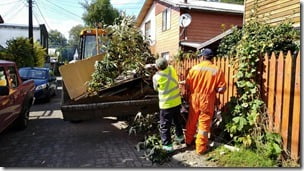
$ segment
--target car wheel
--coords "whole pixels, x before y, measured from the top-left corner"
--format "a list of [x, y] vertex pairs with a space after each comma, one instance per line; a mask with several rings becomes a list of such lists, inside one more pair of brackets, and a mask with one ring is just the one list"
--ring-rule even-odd
[[15, 124], [15, 128], [18, 130], [22, 130], [26, 128], [28, 126], [29, 116], [30, 110], [28, 105], [24, 105], [24, 107], [22, 111], [17, 119]]

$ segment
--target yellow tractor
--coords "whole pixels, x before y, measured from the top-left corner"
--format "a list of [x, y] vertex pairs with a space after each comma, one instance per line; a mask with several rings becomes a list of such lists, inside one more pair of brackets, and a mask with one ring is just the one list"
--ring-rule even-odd
[[104, 29], [85, 29], [81, 31], [80, 36], [79, 48], [80, 50], [79, 55], [77, 60], [71, 63], [64, 65], [59, 68], [60, 74], [61, 74], [64, 86], [67, 88], [67, 92], [69, 96], [72, 100], [76, 100], [86, 95], [87, 86], [86, 84], [91, 78], [91, 76], [94, 71], [94, 66], [95, 62], [102, 59], [104, 54], [100, 50], [100, 45], [102, 42], [98, 38], [106, 33]]

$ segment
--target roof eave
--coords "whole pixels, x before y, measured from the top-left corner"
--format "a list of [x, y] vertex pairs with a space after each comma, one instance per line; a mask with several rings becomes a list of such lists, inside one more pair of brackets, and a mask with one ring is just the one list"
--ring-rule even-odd
[[243, 11], [235, 10], [231, 10], [216, 8], [210, 8], [202, 7], [190, 6], [182, 5], [178, 5], [179, 8], [184, 9], [191, 9], [202, 10], [206, 11], [219, 12], [233, 13], [238, 14], [242, 14], [245, 12]]
[[145, 0], [145, 1], [136, 19], [136, 24], [134, 24], [138, 27], [141, 25], [144, 19], [153, 3], [153, 0]]

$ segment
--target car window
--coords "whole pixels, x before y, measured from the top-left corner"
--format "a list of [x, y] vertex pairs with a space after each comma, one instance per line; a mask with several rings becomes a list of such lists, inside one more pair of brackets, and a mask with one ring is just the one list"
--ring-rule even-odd
[[0, 86], [7, 86], [8, 82], [7, 83], [7, 79], [5, 75], [5, 71], [3, 67], [0, 67]]
[[11, 66], [8, 67], [9, 71], [9, 74], [10, 80], [9, 80], [11, 88], [15, 88], [19, 86], [19, 84], [17, 74], [15, 67]]
[[21, 76], [21, 77], [31, 79], [46, 79], [47, 75], [47, 72], [45, 70], [33, 69], [20, 69], [19, 72]]

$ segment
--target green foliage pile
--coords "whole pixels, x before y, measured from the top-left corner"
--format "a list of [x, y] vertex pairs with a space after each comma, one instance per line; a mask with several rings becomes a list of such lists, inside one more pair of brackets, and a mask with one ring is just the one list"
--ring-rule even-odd
[[21, 37], [13, 39], [6, 41], [7, 46], [8, 47], [1, 51], [0, 56], [1, 59], [8, 60], [16, 62], [18, 68], [19, 67], [35, 67], [33, 66], [41, 67], [44, 65], [45, 61], [46, 53], [42, 46], [37, 42], [34, 43], [34, 47], [31, 46], [29, 39]]
[[139, 112], [135, 117], [133, 121], [130, 123], [129, 130], [129, 135], [144, 135], [144, 139], [136, 145], [136, 149], [139, 151], [144, 150], [144, 157], [152, 162], [152, 164], [156, 163], [157, 164], [163, 164], [168, 161], [170, 160], [169, 156], [166, 151], [162, 150], [161, 139], [159, 133], [159, 122], [158, 124], [159, 118], [159, 113], [149, 114], [143, 115], [143, 114]]
[[152, 63], [155, 59], [151, 53], [149, 47], [148, 41], [144, 40], [140, 32], [135, 25], [134, 17], [124, 17], [121, 22], [117, 24], [111, 25], [105, 28], [107, 34], [101, 37], [101, 42], [105, 42], [101, 48], [105, 52], [103, 60], [99, 61], [95, 63], [95, 71], [92, 75], [92, 80], [88, 84], [88, 92], [95, 93], [99, 91], [103, 88], [108, 87], [114, 84], [117, 77], [121, 75], [127, 75], [131, 73], [129, 72], [135, 73], [138, 75], [145, 75], [144, 65], [147, 63]]

